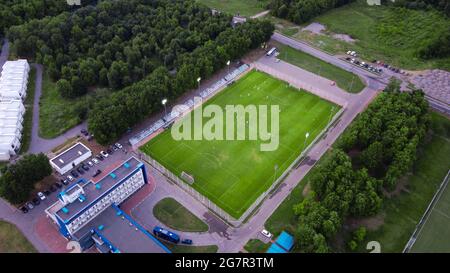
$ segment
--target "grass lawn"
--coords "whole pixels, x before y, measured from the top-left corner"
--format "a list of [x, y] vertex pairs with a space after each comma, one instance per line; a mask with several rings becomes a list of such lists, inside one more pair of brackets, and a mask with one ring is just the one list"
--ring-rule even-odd
[[205, 232], [209, 230], [208, 225], [201, 220], [193, 214], [183, 206], [175, 200], [171, 198], [165, 198], [158, 202], [153, 209], [153, 213], [156, 218], [166, 225], [173, 229], [181, 231], [194, 232]]
[[450, 24], [450, 20], [438, 13], [433, 11], [395, 9], [385, 6], [368, 6], [365, 0], [360, 0], [354, 3], [329, 11], [313, 19], [312, 22], [317, 22], [327, 26], [327, 32], [346, 34], [357, 40], [354, 44], [335, 39], [330, 36], [322, 35], [310, 35], [305, 32], [297, 32], [291, 27], [279, 30], [296, 38], [303, 39], [315, 45], [333, 53], [344, 52], [351, 49], [357, 51], [363, 59], [370, 61], [374, 59], [383, 60], [393, 65], [406, 69], [422, 69], [435, 68], [450, 69], [450, 58], [424, 61], [416, 56], [417, 49], [421, 47], [424, 41], [429, 41], [445, 32]]
[[337, 86], [346, 91], [353, 93], [357, 93], [363, 90], [365, 86], [364, 84], [358, 76], [333, 65], [315, 57], [304, 52], [295, 49], [286, 45], [280, 43], [276, 43], [280, 53], [278, 56], [279, 59], [283, 60], [313, 73], [319, 75], [328, 79], [336, 82]]
[[270, 246], [270, 243], [263, 243], [261, 240], [257, 239], [250, 239], [244, 247], [244, 249], [248, 251], [250, 253], [265, 253]]
[[[401, 252], [404, 248], [415, 228], [430, 202], [438, 187], [447, 173], [450, 167], [450, 120], [435, 113], [432, 114], [433, 128], [447, 128], [443, 130], [433, 130], [436, 132], [420, 153], [413, 172], [407, 179], [407, 192], [402, 192], [399, 196], [385, 200], [382, 212], [384, 216], [384, 224], [376, 230], [367, 232], [367, 242], [374, 240], [381, 242], [381, 252]], [[419, 241], [414, 250], [421, 251], [425, 251], [434, 247], [438, 250], [445, 245], [448, 252], [450, 244], [450, 238], [445, 234], [449, 234], [450, 224], [447, 218], [446, 224], [439, 220], [430, 219], [422, 235], [424, 239], [422, 243]], [[447, 202], [447, 215], [449, 206]], [[425, 231], [428, 229], [432, 229], [432, 231]], [[445, 208], [445, 201], [443, 204]]]
[[22, 154], [28, 151], [30, 145], [32, 132], [33, 107], [35, 91], [36, 69], [33, 67], [31, 67], [28, 80], [27, 91], [27, 96], [24, 103], [26, 110], [24, 118], [23, 125], [21, 144], [19, 154]]
[[[262, 72], [252, 71], [207, 102], [206, 105], [217, 105], [223, 109], [226, 105], [278, 105], [280, 110], [279, 119], [279, 145], [276, 150], [268, 152], [261, 151], [260, 144], [268, 141], [254, 141], [244, 140], [237, 141], [223, 140], [187, 140], [177, 141], [172, 138], [171, 131], [167, 130], [144, 145], [141, 150], [160, 162], [175, 174], [179, 175], [184, 171], [194, 176], [195, 182], [192, 186], [234, 217], [238, 219], [258, 197], [269, 188], [277, 176], [281, 175], [308, 144], [312, 142], [326, 126], [339, 107], [312, 94], [290, 87], [287, 83], [272, 77]], [[310, 136], [305, 140], [305, 136], [308, 131]], [[203, 125], [209, 120], [204, 118]], [[273, 168], [277, 165], [276, 175]]]
[[235, 15], [238, 13], [242, 16], [252, 16], [265, 10], [269, 0], [198, 0], [198, 2], [206, 5], [211, 8], [217, 9], [217, 10]]
[[421, 230], [412, 248], [411, 252], [430, 252], [434, 253], [439, 252], [450, 252], [450, 231], [450, 187], [447, 186], [433, 208], [431, 213], [427, 219], [425, 225]]
[[80, 123], [81, 121], [78, 115], [77, 108], [78, 104], [84, 99], [84, 97], [73, 100], [63, 99], [56, 89], [56, 83], [52, 82], [48, 75], [44, 72], [42, 83], [42, 94], [40, 100], [40, 113], [39, 135], [44, 138], [54, 138]]
[[7, 222], [0, 221], [0, 253], [33, 253], [37, 252], [33, 246], [23, 235], [15, 226]]

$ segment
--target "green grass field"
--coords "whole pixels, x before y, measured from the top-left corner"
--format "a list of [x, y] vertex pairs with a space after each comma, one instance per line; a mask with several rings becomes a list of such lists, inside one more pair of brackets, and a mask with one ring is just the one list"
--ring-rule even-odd
[[365, 86], [364, 84], [358, 76], [333, 65], [306, 53], [295, 49], [286, 45], [280, 43], [276, 43], [278, 49], [280, 53], [277, 57], [282, 60], [290, 63], [308, 71], [321, 76], [330, 80], [335, 81], [337, 86], [346, 91], [352, 93], [357, 93], [363, 90]]
[[7, 222], [0, 221], [0, 253], [33, 253], [37, 252], [33, 246], [15, 226]]
[[211, 8], [234, 15], [238, 13], [243, 16], [251, 16], [263, 11], [266, 10], [266, 6], [270, 0], [198, 0], [198, 2], [206, 5]]
[[412, 247], [411, 252], [430, 252], [434, 253], [439, 252], [450, 252], [450, 240], [446, 238], [450, 238], [450, 187], [447, 186], [440, 196], [427, 219], [423, 228], [421, 229], [416, 241]]
[[193, 214], [183, 206], [175, 200], [171, 198], [164, 198], [156, 204], [153, 209], [153, 213], [156, 218], [171, 228], [181, 231], [194, 232], [205, 232], [209, 230], [208, 225], [201, 220]]
[[[209, 141], [205, 140], [199, 141], [191, 140], [176, 141], [172, 138], [170, 130], [167, 130], [144, 145], [140, 149], [164, 165], [175, 174], [180, 175], [183, 170], [195, 177], [194, 188], [207, 197], [235, 218], [239, 218], [246, 210], [275, 180], [294, 160], [308, 144], [312, 142], [326, 126], [339, 107], [312, 94], [290, 87], [287, 83], [272, 77], [262, 72], [252, 71], [207, 102], [206, 105], [214, 104], [223, 108], [226, 105], [279, 105], [280, 111], [280, 145], [274, 152], [260, 152], [260, 141]], [[305, 136], [308, 131], [310, 135], [305, 141]], [[275, 175], [276, 164], [278, 168]]]
[[368, 6], [365, 0], [359, 0], [354, 3], [331, 10], [311, 20], [311, 22], [317, 22], [326, 26], [328, 32], [334, 33], [347, 34], [356, 39], [356, 43], [349, 43], [334, 38], [330, 35], [314, 35], [301, 31], [297, 28], [290, 25], [278, 25], [277, 29], [284, 34], [306, 41], [331, 53], [341, 53], [351, 50], [357, 51], [363, 59], [370, 61], [374, 59], [383, 60], [393, 65], [406, 69], [422, 69], [435, 68], [450, 69], [450, 59], [421, 60], [416, 54], [417, 49], [421, 47], [423, 43], [445, 32], [450, 24], [450, 20], [435, 11], [396, 9], [385, 6]]

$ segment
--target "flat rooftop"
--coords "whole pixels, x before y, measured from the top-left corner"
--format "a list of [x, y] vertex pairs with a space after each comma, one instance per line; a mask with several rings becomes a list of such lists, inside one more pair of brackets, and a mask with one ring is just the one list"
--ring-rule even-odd
[[74, 145], [58, 155], [52, 159], [51, 158], [51, 162], [60, 168], [62, 168], [69, 164], [71, 164], [74, 160], [83, 155], [92, 151], [83, 144], [79, 142]]
[[[115, 207], [112, 206], [108, 208], [88, 224], [75, 234], [75, 237], [80, 238], [95, 227], [99, 233], [109, 241], [123, 253], [167, 253], [168, 249], [152, 235], [147, 232], [144, 228], [134, 221], [131, 217]], [[103, 228], [100, 230], [100, 225]]]
[[[65, 208], [67, 209], [66, 213], [60, 210], [56, 213], [63, 221], [67, 221], [78, 214], [83, 210], [91, 206], [94, 202], [98, 198], [103, 195], [116, 185], [122, 180], [136, 170], [137, 167], [142, 163], [133, 156], [126, 161], [121, 164], [110, 172], [106, 174], [102, 174], [104, 176], [96, 182], [91, 181], [87, 182], [82, 185], [84, 191], [84, 195], [85, 199], [81, 203], [78, 199], [72, 203], [66, 205]], [[72, 187], [67, 190], [67, 191], [71, 191]], [[62, 195], [65, 192], [61, 192]]]

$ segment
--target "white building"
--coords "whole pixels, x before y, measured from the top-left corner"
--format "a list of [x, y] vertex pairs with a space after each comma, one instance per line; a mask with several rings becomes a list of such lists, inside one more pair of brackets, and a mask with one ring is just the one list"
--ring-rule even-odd
[[30, 67], [27, 60], [22, 59], [15, 61], [8, 61], [3, 65], [0, 77], [0, 160], [4, 161], [9, 160], [11, 156], [15, 155], [20, 148], [22, 135], [23, 123], [25, 108], [22, 101], [26, 96], [28, 77]]
[[92, 156], [92, 153], [90, 149], [80, 142], [78, 142], [55, 157], [50, 160], [50, 164], [56, 171], [62, 175], [66, 173], [79, 164]]

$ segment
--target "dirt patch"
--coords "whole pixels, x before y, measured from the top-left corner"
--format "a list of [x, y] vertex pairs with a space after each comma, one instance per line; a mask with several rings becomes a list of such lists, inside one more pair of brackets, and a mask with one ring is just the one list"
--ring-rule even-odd
[[[316, 22], [314, 22], [310, 24], [302, 29], [304, 31], [308, 31], [314, 34], [319, 35], [324, 35], [326, 31], [326, 26]], [[336, 39], [341, 40], [345, 42], [352, 43], [356, 42], [357, 41], [350, 36], [346, 34], [328, 33], [330, 36]]]
[[408, 178], [409, 177], [405, 176], [401, 178], [397, 181], [396, 188], [392, 191], [387, 191], [387, 190], [383, 188], [382, 192], [385, 197], [390, 198], [396, 197], [402, 193], [404, 192], [409, 193], [409, 191], [407, 187], [408, 182]]
[[385, 218], [384, 214], [379, 214], [371, 217], [361, 218], [348, 218], [345, 223], [344, 225], [350, 230], [354, 230], [361, 226], [365, 227], [369, 230], [376, 230], [384, 224], [384, 218]]
[[302, 195], [305, 197], [308, 195], [311, 190], [311, 188], [310, 183], [307, 183], [304, 188], [302, 192]]

